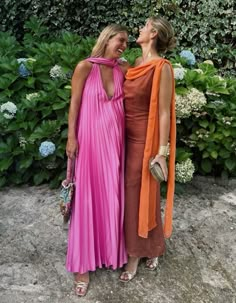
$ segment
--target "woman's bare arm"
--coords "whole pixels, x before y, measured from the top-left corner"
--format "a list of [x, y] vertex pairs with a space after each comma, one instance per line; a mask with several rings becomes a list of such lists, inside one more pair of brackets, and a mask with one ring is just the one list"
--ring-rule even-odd
[[76, 131], [76, 127], [77, 119], [80, 108], [82, 94], [85, 82], [90, 72], [92, 65], [90, 62], [86, 61], [81, 61], [77, 66], [75, 69], [72, 79], [72, 88], [70, 106], [69, 110], [68, 123], [68, 137], [66, 149], [67, 156], [70, 158], [74, 157], [78, 147], [77, 144]]
[[[173, 87], [172, 86], [172, 75], [170, 66], [168, 64], [164, 64], [164, 65], [161, 72], [160, 87], [159, 96], [159, 146], [167, 146], [169, 138], [170, 128], [170, 114], [172, 94]], [[156, 161], [160, 164], [166, 181], [167, 181], [168, 175], [168, 171], [165, 157], [161, 155], [157, 155], [154, 161]]]
[[172, 85], [172, 78], [171, 69], [169, 65], [165, 63], [162, 69], [160, 82], [159, 101], [159, 145], [161, 146], [165, 146], [168, 144], [170, 128], [170, 110], [171, 106], [172, 90], [173, 90]]

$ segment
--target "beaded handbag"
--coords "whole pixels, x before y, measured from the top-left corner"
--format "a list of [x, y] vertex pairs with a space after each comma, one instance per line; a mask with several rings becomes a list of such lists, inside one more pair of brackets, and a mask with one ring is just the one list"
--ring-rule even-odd
[[159, 163], [157, 162], [154, 163], [152, 162], [154, 158], [153, 156], [149, 161], [149, 169], [152, 175], [155, 179], [157, 181], [161, 183], [162, 182], [165, 180], [163, 172], [161, 167]]
[[67, 164], [67, 170], [66, 179], [61, 183], [60, 200], [60, 210], [63, 217], [64, 224], [65, 223], [69, 221], [71, 214], [73, 200], [75, 188], [74, 177], [75, 161], [69, 158], [68, 157]]

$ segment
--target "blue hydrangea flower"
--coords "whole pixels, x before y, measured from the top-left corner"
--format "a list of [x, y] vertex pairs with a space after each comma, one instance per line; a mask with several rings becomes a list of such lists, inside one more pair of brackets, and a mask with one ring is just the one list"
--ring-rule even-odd
[[39, 148], [39, 151], [42, 157], [46, 157], [54, 153], [54, 152], [56, 148], [55, 149], [55, 144], [53, 142], [49, 141], [45, 141], [43, 142], [42, 142]]
[[24, 63], [29, 59], [25, 58], [20, 58], [18, 59], [17, 60], [17, 61], [19, 64], [18, 72], [21, 77], [25, 78], [31, 75], [31, 73], [26, 67]]
[[186, 59], [186, 60], [189, 65], [193, 65], [197, 62], [196, 61], [194, 54], [191, 51], [187, 50], [182, 50], [180, 54], [181, 57], [185, 59]]

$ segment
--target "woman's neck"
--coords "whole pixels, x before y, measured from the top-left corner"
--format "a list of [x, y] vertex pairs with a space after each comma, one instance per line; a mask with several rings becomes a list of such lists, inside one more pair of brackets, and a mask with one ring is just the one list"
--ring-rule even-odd
[[154, 59], [156, 59], [161, 58], [155, 49], [151, 47], [148, 45], [141, 45], [142, 51], [142, 64], [143, 64]]

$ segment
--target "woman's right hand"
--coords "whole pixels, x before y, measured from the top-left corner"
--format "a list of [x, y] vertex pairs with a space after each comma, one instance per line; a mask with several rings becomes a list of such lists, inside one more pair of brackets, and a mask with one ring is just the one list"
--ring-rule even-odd
[[66, 147], [66, 151], [67, 157], [69, 157], [71, 159], [75, 158], [78, 151], [78, 144], [76, 138], [68, 138]]

